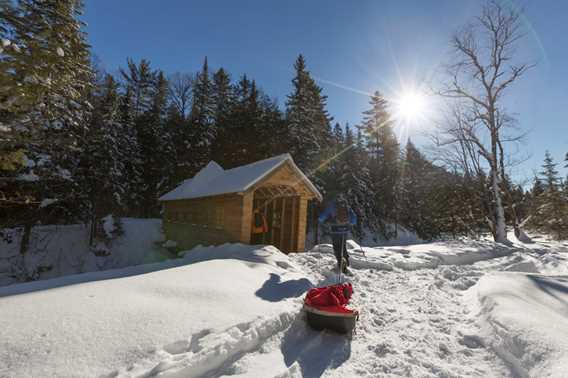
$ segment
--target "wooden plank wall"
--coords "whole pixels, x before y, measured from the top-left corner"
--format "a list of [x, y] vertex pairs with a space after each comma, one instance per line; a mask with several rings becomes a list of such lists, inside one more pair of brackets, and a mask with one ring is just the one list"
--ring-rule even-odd
[[[190, 249], [197, 245], [215, 245], [230, 242], [241, 242], [248, 243], [250, 239], [250, 223], [248, 238], [243, 238], [243, 213], [244, 205], [243, 196], [235, 195], [164, 202], [164, 214], [163, 225], [166, 238], [178, 242], [178, 249]], [[223, 223], [222, 228], [217, 228], [211, 218], [215, 216], [215, 211], [210, 212], [217, 207], [222, 207], [223, 217]], [[187, 213], [191, 213], [190, 219], [185, 218]], [[204, 219], [207, 224], [203, 224]]]

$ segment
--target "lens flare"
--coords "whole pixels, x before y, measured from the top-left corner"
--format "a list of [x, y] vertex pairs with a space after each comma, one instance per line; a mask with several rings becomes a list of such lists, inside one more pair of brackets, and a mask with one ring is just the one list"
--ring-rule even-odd
[[402, 93], [393, 101], [395, 118], [402, 121], [413, 123], [424, 118], [427, 111], [426, 97], [420, 92], [412, 90], [409, 90]]

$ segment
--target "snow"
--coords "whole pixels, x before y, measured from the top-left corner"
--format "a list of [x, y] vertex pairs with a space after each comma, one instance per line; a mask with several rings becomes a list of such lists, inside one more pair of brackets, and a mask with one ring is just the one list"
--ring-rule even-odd
[[321, 198], [321, 194], [317, 190], [301, 171], [297, 168], [289, 154], [285, 154], [227, 170], [223, 170], [218, 164], [212, 161], [192, 178], [184, 181], [180, 186], [160, 197], [160, 201], [165, 201], [196, 198], [225, 194], [242, 192], [247, 190], [253, 185], [286, 162], [289, 162], [296, 171], [317, 196]]
[[51, 198], [50, 198], [46, 198], [42, 200], [39, 206], [40, 208], [44, 208], [49, 206], [57, 202], [59, 200]]
[[[11, 377], [45, 376], [74, 377], [79, 370], [82, 376], [136, 376], [140, 373], [198, 376], [220, 366], [233, 356], [253, 349], [269, 336], [288, 327], [300, 304], [295, 297], [301, 295], [311, 284], [288, 263], [285, 268], [275, 262], [288, 259], [273, 248], [262, 249], [241, 245], [207, 248], [207, 255], [224, 254], [226, 248], [246, 259], [215, 259], [199, 262], [192, 255], [193, 264], [186, 265], [187, 261], [177, 260], [110, 271], [88, 273], [0, 288], [0, 327], [3, 331], [0, 352], [0, 373], [8, 372]], [[280, 286], [295, 289], [288, 298], [278, 298]]]
[[498, 355], [506, 361], [518, 377], [564, 377], [568, 367], [568, 276], [546, 276], [535, 274], [513, 273], [492, 273], [484, 276], [472, 290], [478, 297], [480, 304], [480, 315], [486, 325], [486, 334], [488, 342]]
[[165, 248], [176, 248], [178, 244], [176, 241], [170, 240], [168, 240], [161, 245]]
[[[160, 219], [146, 219], [122, 218], [123, 235], [111, 241], [106, 249], [111, 253], [107, 256], [95, 256], [88, 244], [88, 226], [82, 225], [49, 225], [33, 227], [31, 237], [29, 252], [26, 256], [26, 263], [28, 267], [51, 267], [51, 269], [41, 272], [39, 279], [47, 279], [71, 274], [125, 267], [147, 263], [160, 261], [164, 259], [163, 250], [155, 243], [163, 241]], [[15, 283], [15, 279], [11, 277], [13, 262], [19, 254], [19, 232], [15, 230], [8, 230], [14, 236], [12, 244], [0, 239], [0, 286]]]
[[116, 230], [114, 217], [110, 214], [102, 218], [103, 224], [103, 228], [105, 232], [106, 238], [111, 239], [112, 238], [114, 233]]
[[17, 180], [21, 181], [32, 182], [36, 182], [40, 179], [38, 175], [37, 175], [32, 171], [33, 172], [21, 174], [17, 176]]
[[[534, 243], [524, 245], [512, 237], [509, 246], [486, 240], [464, 239], [398, 246], [362, 247], [350, 240], [351, 274], [345, 277], [355, 288], [352, 305], [362, 313], [352, 340], [329, 332], [316, 332], [307, 327], [301, 309], [303, 294], [312, 286], [337, 282], [336, 261], [330, 245], [319, 245], [309, 252], [285, 255], [273, 247], [232, 244], [196, 248], [182, 252], [179, 259], [106, 271], [86, 273], [0, 288], [0, 376], [74, 376], [79, 370], [82, 376], [124, 377], [410, 377], [517, 377], [532, 376], [563, 377], [568, 365], [568, 243], [533, 237]], [[133, 245], [146, 223], [132, 218], [124, 227], [129, 250], [139, 249]]]

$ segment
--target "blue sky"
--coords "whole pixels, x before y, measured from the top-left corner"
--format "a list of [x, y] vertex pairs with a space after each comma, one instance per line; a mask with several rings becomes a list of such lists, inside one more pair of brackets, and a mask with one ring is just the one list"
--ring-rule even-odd
[[[453, 32], [477, 14], [481, 3], [473, 0], [386, 1], [370, 0], [351, 1], [337, 0], [286, 1], [246, 0], [235, 1], [141, 0], [86, 0], [85, 19], [92, 49], [110, 73], [126, 63], [126, 57], [149, 59], [155, 67], [168, 72], [192, 72], [199, 69], [206, 55], [212, 68], [225, 67], [236, 78], [244, 73], [254, 78], [267, 93], [277, 98], [282, 106], [291, 88], [292, 65], [299, 52], [305, 55], [310, 72], [320, 81], [328, 100], [328, 110], [337, 122], [357, 124], [368, 104], [366, 93], [379, 90], [392, 98], [405, 87], [435, 86], [440, 77], [441, 65], [448, 60], [448, 41]], [[524, 28], [527, 34], [518, 51], [518, 58], [538, 64], [511, 91], [506, 102], [507, 109], [517, 117], [520, 127], [529, 132], [520, 156], [528, 159], [512, 171], [518, 181], [532, 178], [534, 172], [539, 170], [546, 149], [559, 163], [568, 149], [568, 28], [565, 17], [568, 12], [568, 1], [541, 0], [528, 3], [511, 3], [524, 9]], [[423, 133], [432, 129], [436, 116], [432, 115], [397, 131], [402, 140], [409, 136], [420, 145], [428, 143]]]

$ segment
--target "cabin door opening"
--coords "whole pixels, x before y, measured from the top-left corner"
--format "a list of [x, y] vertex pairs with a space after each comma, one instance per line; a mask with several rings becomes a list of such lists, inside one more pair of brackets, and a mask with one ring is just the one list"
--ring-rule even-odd
[[255, 196], [253, 203], [253, 208], [251, 242], [253, 244], [264, 244], [273, 245], [285, 253], [296, 252], [298, 247], [298, 230], [299, 208], [300, 196], [285, 196], [270, 198], [258, 198]]

